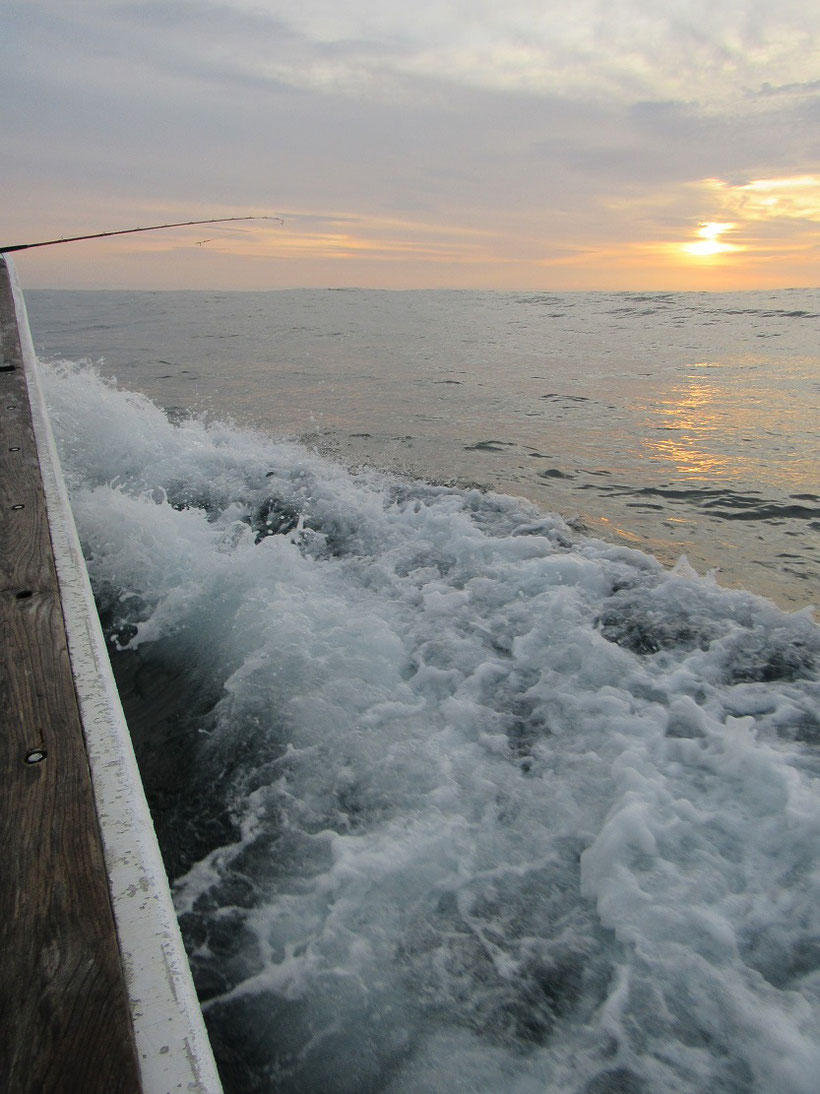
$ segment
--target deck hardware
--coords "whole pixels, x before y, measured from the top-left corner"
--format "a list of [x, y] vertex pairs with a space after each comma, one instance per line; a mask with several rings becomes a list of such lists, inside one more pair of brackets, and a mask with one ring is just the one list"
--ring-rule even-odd
[[17, 409], [17, 406], [14, 404], [10, 405], [7, 405], [6, 409], [8, 410], [12, 410]]
[[13, 452], [20, 451], [20, 446], [10, 446], [8, 450], [9, 452]]
[[38, 748], [36, 749], [32, 749], [27, 752], [25, 758], [25, 763], [31, 765], [37, 764], [43, 761], [47, 757], [47, 752], [45, 748]]
[[17, 510], [21, 510], [25, 508], [25, 505], [21, 503], [18, 503], [11, 506], [11, 509], [16, 511]]

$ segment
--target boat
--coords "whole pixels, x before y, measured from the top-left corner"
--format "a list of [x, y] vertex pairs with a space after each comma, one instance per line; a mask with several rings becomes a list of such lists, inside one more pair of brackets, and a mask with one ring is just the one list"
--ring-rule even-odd
[[11, 1094], [138, 1094], [218, 1094], [222, 1088], [177, 923], [169, 887], [124, 715], [115, 685], [45, 405], [22, 291], [11, 260], [0, 254], [0, 576], [0, 728], [0, 756], [5, 784], [0, 816], [6, 863], [0, 897], [3, 934], [0, 993], [4, 1009], [0, 1088]]

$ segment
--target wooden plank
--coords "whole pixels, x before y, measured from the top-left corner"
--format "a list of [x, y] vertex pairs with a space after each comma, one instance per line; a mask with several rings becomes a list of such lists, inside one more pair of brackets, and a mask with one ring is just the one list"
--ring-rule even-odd
[[0, 262], [0, 631], [0, 838], [4, 854], [0, 883], [0, 1090], [23, 1094], [60, 1091], [70, 1094], [137, 1094], [141, 1088], [126, 993], [109, 894], [85, 746], [70, 665], [13, 303], [5, 264]]

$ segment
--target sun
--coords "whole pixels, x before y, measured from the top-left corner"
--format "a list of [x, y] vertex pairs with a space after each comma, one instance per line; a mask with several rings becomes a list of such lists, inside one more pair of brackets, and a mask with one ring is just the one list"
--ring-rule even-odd
[[720, 254], [739, 250], [737, 246], [721, 241], [720, 236], [734, 229], [736, 224], [729, 222], [702, 222], [696, 234], [701, 238], [693, 242], [683, 244], [682, 249], [686, 254], [696, 257], [710, 257]]

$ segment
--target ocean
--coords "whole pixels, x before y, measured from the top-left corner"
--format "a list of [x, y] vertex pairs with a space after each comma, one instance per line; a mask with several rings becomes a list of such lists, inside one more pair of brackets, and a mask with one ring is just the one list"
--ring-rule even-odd
[[683, 553], [700, 573], [714, 570], [722, 583], [757, 591], [792, 609], [817, 600], [820, 589], [820, 291], [667, 294], [317, 291], [299, 290], [268, 293], [27, 293], [34, 333], [43, 355], [83, 359], [174, 413], [195, 411], [302, 442], [351, 466], [369, 465], [432, 482], [470, 484], [525, 498], [609, 540], [639, 547], [672, 566]]
[[27, 302], [61, 458], [211, 1038], [228, 1092], [641, 1094], [645, 1092], [814, 1092], [820, 1060], [820, 634], [811, 607], [820, 593], [820, 477], [818, 465], [820, 291], [708, 294], [291, 291], [268, 293], [27, 292]]

